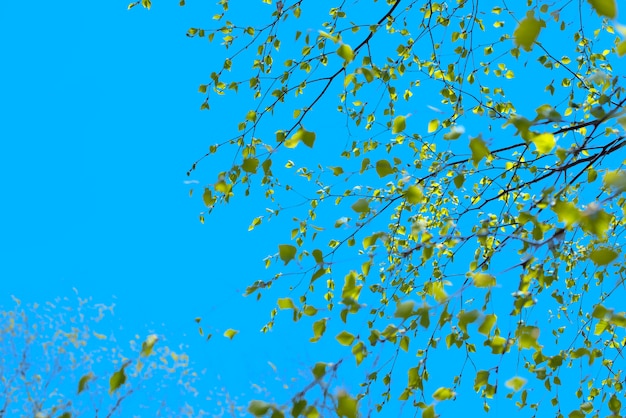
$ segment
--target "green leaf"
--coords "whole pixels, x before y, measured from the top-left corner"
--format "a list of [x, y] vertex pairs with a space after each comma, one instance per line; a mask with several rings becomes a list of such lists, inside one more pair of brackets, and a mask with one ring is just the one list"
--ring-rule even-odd
[[77, 394], [79, 394], [85, 390], [86, 389], [89, 382], [95, 379], [95, 375], [91, 372], [89, 372], [81, 377], [79, 381], [78, 386]]
[[337, 396], [337, 405], [336, 410], [337, 416], [341, 417], [352, 418], [357, 418], [358, 414], [358, 401], [350, 396], [347, 392], [341, 391]]
[[541, 155], [547, 154], [556, 146], [556, 141], [553, 134], [549, 133], [545, 133], [543, 134], [539, 134], [532, 138], [532, 141], [534, 144], [538, 153]]
[[617, 398], [615, 394], [613, 394], [609, 400], [608, 404], [609, 408], [616, 416], [620, 416], [620, 412], [622, 407], [621, 401]]
[[436, 417], [435, 412], [434, 405], [430, 405], [423, 409], [422, 414], [422, 418], [434, 418]]
[[451, 399], [456, 395], [454, 391], [450, 388], [443, 387], [439, 387], [432, 395], [432, 397], [438, 401], [443, 401]]
[[465, 181], [465, 176], [462, 174], [458, 174], [458, 175], [454, 177], [453, 181], [456, 187], [460, 189], [463, 185]]
[[471, 323], [475, 322], [480, 315], [477, 310], [467, 311], [461, 310], [457, 316], [458, 318], [458, 327], [465, 333], [467, 333], [467, 325], [471, 324]]
[[477, 372], [474, 383], [474, 389], [477, 393], [482, 387], [489, 385], [488, 381], [490, 373], [489, 371], [485, 370], [481, 370]]
[[203, 201], [205, 205], [205, 206], [209, 207], [212, 206], [213, 202], [213, 198], [211, 190], [209, 188], [205, 188], [204, 190], [203, 197]]
[[358, 213], [364, 213], [369, 212], [369, 203], [367, 199], [363, 198], [359, 199], [351, 206], [352, 210], [353, 210]]
[[622, 56], [626, 55], [626, 40], [625, 41], [621, 41], [618, 45], [617, 44], [616, 51], [619, 57], [624, 57]]
[[255, 123], [257, 119], [257, 115], [256, 111], [252, 110], [250, 110], [246, 115], [245, 119], [248, 121]]
[[534, 43], [538, 37], [542, 28], [546, 27], [544, 20], [537, 20], [534, 16], [534, 11], [531, 10], [527, 12], [527, 16], [520, 22], [513, 35], [515, 44], [522, 47], [526, 52], [531, 51]]
[[125, 369], [130, 363], [130, 361], [126, 361], [121, 367], [121, 368], [112, 375], [109, 381], [109, 393], [112, 394], [118, 390], [125, 383], [127, 378], [126, 379]]
[[295, 246], [288, 244], [280, 244], [279, 247], [279, 256], [280, 258], [284, 263], [286, 265], [292, 260], [295, 258], [296, 252], [297, 250]]
[[268, 403], [263, 401], [257, 400], [251, 400], [248, 406], [248, 411], [255, 416], [259, 417], [264, 415], [267, 413], [271, 406], [272, 405]]
[[465, 131], [464, 127], [458, 126], [452, 126], [449, 132], [443, 135], [443, 139], [446, 140], [455, 140], [459, 138]]
[[538, 327], [530, 326], [519, 326], [516, 332], [516, 335], [518, 338], [519, 347], [522, 349], [534, 349], [538, 350], [542, 347], [538, 343], [538, 339], [540, 334], [540, 330]]
[[144, 8], [149, 9], [151, 8], [151, 0], [141, 0], [141, 3]]
[[415, 302], [410, 300], [403, 302], [398, 302], [396, 305], [396, 310], [393, 316], [397, 318], [401, 318], [404, 320], [411, 316], [415, 314], [414, 311]]
[[439, 125], [439, 120], [437, 119], [432, 119], [428, 124], [428, 133], [430, 133], [434, 132], [438, 129]]
[[382, 178], [386, 176], [394, 173], [394, 170], [389, 161], [383, 159], [376, 162], [376, 171], [380, 178]]
[[477, 273], [472, 275], [475, 287], [481, 288], [486, 287], [492, 287], [496, 285], [496, 280], [495, 276], [489, 274], [483, 273]]
[[336, 337], [336, 339], [341, 345], [346, 346], [351, 346], [355, 339], [354, 335], [346, 331], [342, 331]]
[[587, 0], [599, 16], [609, 17], [607, 18], [614, 19], [617, 15], [617, 6], [615, 0]]
[[595, 203], [591, 203], [581, 215], [579, 223], [582, 228], [585, 232], [589, 232], [601, 238], [605, 237], [611, 222], [613, 216], [602, 209]]
[[568, 227], [576, 222], [581, 218], [581, 214], [575, 204], [570, 202], [565, 202], [560, 200], [551, 205], [551, 209], [556, 213], [559, 221], [565, 223], [566, 227]]
[[244, 159], [243, 163], [241, 167], [245, 172], [250, 173], [256, 173], [259, 165], [259, 160], [256, 158], [247, 158], [249, 159]]
[[283, 310], [284, 309], [291, 309], [296, 310], [296, 306], [291, 298], [279, 298], [277, 302], [279, 309]]
[[614, 192], [619, 193], [626, 191], [626, 171], [622, 170], [615, 170], [613, 171], [608, 171], [605, 175], [603, 179], [604, 186], [613, 190]]
[[515, 376], [505, 382], [505, 386], [517, 392], [518, 391], [527, 383], [527, 380], [521, 377], [517, 376]]
[[[308, 131], [301, 127], [292, 137], [284, 142], [284, 145], [288, 148], [294, 148], [301, 142], [310, 148], [313, 148], [314, 143], [316, 138], [316, 134], [314, 132]], [[278, 132], [277, 135], [278, 138]]]
[[330, 166], [332, 167], [327, 167], [329, 168], [333, 171], [333, 175], [338, 176], [342, 174], [343, 174], [344, 171], [342, 167], [338, 166], [334, 167]]
[[423, 200], [423, 192], [420, 186], [411, 186], [404, 192], [404, 196], [408, 203], [413, 204], [417, 204], [422, 202]]
[[490, 152], [481, 136], [477, 136], [479, 137], [471, 138], [469, 146], [472, 153], [472, 157], [471, 158], [475, 167], [478, 167], [479, 162], [484, 158], [490, 154]]
[[406, 128], [406, 117], [404, 116], [398, 116], [394, 119], [392, 127], [392, 133], [395, 134], [399, 133], [405, 130]]
[[497, 316], [494, 314], [489, 314], [487, 315], [486, 315], [482, 323], [478, 328], [478, 332], [486, 336], [488, 336], [495, 324], [497, 320]]
[[310, 342], [316, 342], [322, 337], [326, 330], [326, 322], [328, 318], [322, 318], [314, 323], [313, 326], [313, 331], [314, 335], [310, 340]]
[[142, 347], [140, 355], [143, 357], [147, 357], [151, 355], [153, 350], [154, 345], [155, 345], [158, 340], [158, 336], [154, 334], [150, 334], [142, 344]]
[[312, 370], [312, 372], [316, 380], [320, 379], [326, 374], [326, 370], [327, 364], [322, 362], [317, 362], [319, 363], [316, 363]]
[[239, 331], [232, 329], [228, 329], [223, 333], [224, 337], [229, 338], [231, 341], [234, 337], [234, 336], [238, 334], [239, 332]]
[[344, 65], [350, 62], [354, 59], [354, 53], [351, 47], [347, 44], [341, 44], [337, 50], [337, 54], [345, 61]]
[[610, 264], [613, 261], [618, 257], [618, 253], [612, 249], [606, 247], [602, 248], [596, 249], [591, 252], [589, 256], [592, 261], [597, 265], [601, 266]]

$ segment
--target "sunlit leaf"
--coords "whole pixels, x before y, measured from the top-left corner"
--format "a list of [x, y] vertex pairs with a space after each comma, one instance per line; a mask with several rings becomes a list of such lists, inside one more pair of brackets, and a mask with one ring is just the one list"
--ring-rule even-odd
[[286, 265], [292, 260], [294, 259], [297, 251], [296, 247], [292, 245], [288, 244], [280, 244], [279, 247], [279, 256], [280, 258], [284, 263]]
[[406, 319], [411, 316], [414, 315], [414, 310], [415, 302], [410, 300], [408, 301], [402, 302], [398, 302], [396, 306], [396, 310], [394, 314], [395, 317], [399, 318]]
[[527, 379], [517, 376], [515, 376], [505, 382], [505, 386], [515, 391], [519, 391], [527, 382]]
[[272, 405], [268, 403], [263, 401], [257, 400], [251, 400], [248, 406], [248, 412], [255, 416], [260, 417], [266, 414], [269, 410], [271, 406]]
[[439, 401], [443, 401], [451, 399], [456, 395], [454, 391], [452, 389], [444, 387], [440, 387], [432, 394], [433, 398]]
[[81, 377], [78, 384], [78, 388], [77, 393], [79, 394], [84, 391], [87, 387], [88, 383], [96, 378], [94, 374], [90, 372], [85, 375]]
[[249, 159], [244, 159], [244, 160], [241, 167], [245, 172], [252, 173], [256, 173], [259, 165], [259, 160], [256, 158], [247, 158]]
[[603, 248], [599, 248], [592, 251], [589, 255], [590, 259], [597, 265], [601, 266], [610, 264], [613, 261], [618, 257], [618, 252], [617, 252], [610, 248], [605, 247]]
[[534, 43], [537, 39], [542, 28], [546, 26], [545, 22], [542, 20], [537, 20], [534, 15], [534, 11], [531, 10], [527, 12], [527, 16], [520, 22], [513, 35], [516, 46], [521, 46], [526, 51], [530, 51]]
[[392, 133], [395, 134], [399, 133], [405, 130], [406, 128], [406, 117], [404, 116], [398, 116], [394, 119], [392, 127]]
[[342, 345], [347, 346], [351, 346], [355, 339], [354, 335], [346, 331], [342, 331], [336, 336], [336, 340]]
[[615, 0], [587, 0], [591, 5], [598, 15], [606, 17], [613, 19], [617, 16], [617, 5]]
[[363, 198], [359, 199], [351, 206], [352, 210], [353, 210], [358, 213], [364, 213], [369, 212], [369, 203], [367, 199]]
[[405, 197], [408, 203], [413, 204], [417, 204], [422, 202], [423, 200], [423, 192], [420, 186], [411, 186], [409, 187], [408, 187], [404, 194]]
[[536, 136], [532, 138], [532, 141], [535, 146], [537, 151], [540, 155], [547, 154], [555, 147], [556, 141], [553, 134], [549, 133], [545, 133]]
[[379, 176], [381, 178], [394, 173], [394, 170], [389, 161], [383, 159], [376, 162], [376, 171]]
[[437, 130], [439, 126], [439, 121], [438, 119], [434, 119], [430, 121], [428, 125], [428, 133], [431, 133]]
[[154, 345], [155, 345], [158, 340], [158, 336], [154, 334], [150, 334], [142, 344], [141, 352], [141, 356], [146, 357], [150, 356], [152, 354]]
[[341, 391], [337, 396], [337, 402], [336, 413], [338, 417], [353, 418], [357, 418], [358, 414], [358, 401], [354, 398], [350, 396], [347, 392]]
[[238, 334], [239, 332], [239, 331], [232, 329], [228, 329], [224, 332], [223, 336], [227, 338], [232, 340], [234, 336]]
[[347, 63], [351, 62], [354, 58], [354, 53], [352, 49], [349, 45], [345, 44], [341, 44], [337, 50], [337, 54]]
[[489, 274], [483, 273], [477, 273], [472, 275], [474, 283], [475, 286], [480, 288], [485, 287], [492, 287], [496, 285], [496, 280], [495, 276]]
[[120, 389], [121, 386], [125, 384], [127, 378], [125, 373], [125, 369], [129, 364], [129, 362], [125, 362], [118, 371], [113, 374], [109, 380], [109, 393], [113, 393]]
[[481, 160], [490, 154], [489, 150], [486, 145], [486, 144], [480, 135], [479, 137], [471, 138], [469, 146], [472, 153], [472, 160], [475, 167], [477, 167]]

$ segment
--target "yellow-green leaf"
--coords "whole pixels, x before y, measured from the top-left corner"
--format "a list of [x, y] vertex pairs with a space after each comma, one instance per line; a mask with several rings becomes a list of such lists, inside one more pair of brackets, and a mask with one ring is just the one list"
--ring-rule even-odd
[[389, 161], [383, 159], [376, 162], [376, 171], [378, 175], [382, 178], [386, 176], [394, 173], [394, 170]]
[[292, 245], [286, 244], [280, 244], [279, 247], [279, 256], [280, 258], [284, 263], [286, 265], [293, 259], [295, 258], [296, 252], [296, 247]]
[[528, 381], [524, 378], [517, 376], [515, 376], [505, 382], [505, 386], [515, 391], [519, 391], [526, 383]]
[[354, 53], [351, 47], [347, 44], [341, 44], [337, 50], [337, 54], [342, 58], [344, 59], [345, 63], [347, 63], [351, 62], [354, 58]]
[[599, 16], [609, 17], [607, 18], [614, 19], [617, 15], [617, 6], [615, 0], [587, 0]]
[[490, 152], [481, 136], [477, 136], [479, 137], [471, 138], [469, 146], [472, 153], [472, 160], [475, 167], [478, 167], [479, 162], [484, 158], [490, 154]]
[[428, 133], [431, 133], [437, 130], [439, 126], [439, 120], [437, 119], [432, 119], [428, 124]]
[[411, 316], [415, 314], [414, 310], [415, 302], [410, 300], [403, 302], [398, 302], [396, 306], [396, 310], [393, 316], [397, 318], [401, 318], [404, 320]]
[[142, 347], [140, 355], [144, 357], [150, 356], [152, 353], [153, 348], [158, 339], [157, 335], [153, 334], [150, 334], [142, 344]]
[[369, 203], [367, 199], [362, 198], [358, 200], [350, 207], [356, 212], [359, 213], [364, 213], [369, 211]]
[[534, 11], [527, 11], [527, 16], [520, 22], [513, 35], [515, 44], [522, 47], [526, 51], [530, 51], [534, 43], [538, 37], [542, 28], [546, 26], [545, 22], [542, 20], [537, 20], [534, 16]]
[[404, 192], [404, 196], [408, 203], [412, 204], [416, 204], [422, 202], [423, 198], [423, 192], [420, 186], [411, 186]]
[[447, 400], [451, 399], [455, 396], [455, 392], [452, 389], [444, 387], [440, 387], [432, 394], [433, 398], [439, 401]]
[[342, 331], [336, 336], [336, 340], [342, 345], [345, 346], [349, 346], [353, 343], [355, 339], [354, 335], [346, 331]]
[[256, 173], [259, 165], [259, 160], [256, 158], [247, 158], [249, 159], [244, 159], [243, 163], [241, 167], [245, 172], [250, 173]]
[[479, 288], [488, 287], [492, 287], [496, 285], [496, 278], [492, 275], [484, 273], [477, 273], [473, 275], [473, 281], [475, 286]]
[[490, 314], [486, 315], [482, 323], [478, 328], [478, 332], [486, 336], [490, 333], [497, 320], [497, 316], [494, 314]]
[[610, 248], [602, 248], [596, 249], [591, 252], [589, 256], [592, 261], [597, 265], [601, 266], [603, 265], [607, 265], [613, 261], [618, 257], [618, 252], [617, 252]]
[[292, 299], [290, 298], [279, 298], [277, 302], [279, 309], [283, 310], [284, 309], [291, 309], [295, 310], [296, 308], [294, 303]]
[[404, 116], [398, 116], [394, 119], [392, 127], [392, 133], [395, 134], [399, 133], [405, 130], [406, 128], [406, 117]]
[[257, 115], [256, 111], [252, 110], [251, 110], [247, 113], [246, 118], [246, 120], [254, 123], [255, 121], [256, 123]]
[[130, 361], [126, 361], [121, 367], [121, 368], [112, 375], [109, 381], [109, 393], [114, 393], [126, 382], [126, 378], [125, 369], [130, 363]]
[[553, 134], [549, 133], [543, 133], [536, 136], [532, 138], [532, 141], [536, 147], [538, 153], [542, 155], [550, 152], [556, 146], [556, 141]]
[[79, 394], [85, 390], [89, 382], [90, 381], [95, 379], [95, 375], [91, 372], [87, 374], [82, 376], [80, 380], [79, 380], [77, 393]]
[[248, 406], [248, 411], [253, 415], [259, 417], [263, 416], [267, 413], [271, 406], [269, 403], [263, 401], [257, 400], [251, 400]]
[[357, 418], [358, 414], [358, 401], [352, 397], [344, 391], [341, 391], [337, 396], [337, 402], [336, 413], [338, 417], [353, 418]]
[[224, 332], [223, 336], [232, 340], [235, 335], [239, 333], [239, 331], [232, 329], [228, 329]]

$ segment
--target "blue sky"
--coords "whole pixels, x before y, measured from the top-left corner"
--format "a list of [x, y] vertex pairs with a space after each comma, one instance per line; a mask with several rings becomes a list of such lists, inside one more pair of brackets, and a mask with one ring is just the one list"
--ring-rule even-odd
[[[303, 342], [309, 339], [310, 326], [292, 325], [286, 313], [271, 338], [259, 338], [258, 330], [268, 319], [275, 300], [268, 296], [259, 302], [240, 298], [248, 283], [267, 276], [261, 259], [275, 252], [276, 245], [290, 239], [280, 220], [259, 231], [246, 232], [253, 216], [250, 207], [263, 207], [264, 199], [255, 195], [253, 201], [237, 200], [200, 224], [197, 214], [204, 209], [198, 192], [190, 199], [188, 179], [205, 184], [221, 162], [210, 162], [189, 178], [185, 174], [192, 162], [204, 154], [210, 144], [231, 136], [243, 112], [236, 100], [226, 98], [214, 113], [201, 112], [198, 85], [207, 83], [211, 65], [219, 65], [203, 40], [186, 38], [187, 28], [210, 20], [198, 18], [213, 5], [179, 8], [176, 2], [160, 0], [151, 10], [126, 10], [127, 1], [49, 3], [37, 0], [25, 7], [18, 2], [5, 2], [0, 13], [1, 52], [4, 59], [0, 88], [0, 176], [5, 199], [0, 212], [2, 247], [0, 298], [1, 306], [11, 306], [11, 294], [26, 302], [44, 302], [60, 296], [72, 296], [75, 287], [80, 295], [107, 304], [115, 303], [114, 332], [118, 342], [154, 332], [166, 336], [168, 345], [185, 347], [198, 371], [207, 370], [198, 386], [206, 390], [225, 387], [233, 395], [255, 396], [251, 383], [269, 387], [273, 396], [285, 396], [291, 389], [281, 389], [282, 384], [297, 388], [308, 381], [304, 378], [291, 382], [317, 360], [332, 361], [348, 354], [325, 342], [302, 353]], [[430, 120], [426, 102], [419, 102], [413, 122]], [[201, 317], [204, 331], [215, 335], [208, 343], [199, 336], [195, 317]], [[317, 132], [328, 137], [333, 133], [332, 116]], [[220, 336], [229, 327], [241, 331], [232, 342]], [[337, 147], [344, 146], [344, 138], [337, 138]], [[207, 410], [220, 409], [208, 401]], [[290, 153], [295, 162], [305, 157]]]

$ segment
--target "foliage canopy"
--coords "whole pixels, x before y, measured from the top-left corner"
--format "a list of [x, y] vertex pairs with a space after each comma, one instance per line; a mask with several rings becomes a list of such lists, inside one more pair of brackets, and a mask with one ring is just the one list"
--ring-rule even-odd
[[312, 417], [329, 412], [350, 417], [367, 410], [380, 411], [400, 401], [424, 417], [433, 417], [453, 401], [475, 397], [487, 412], [500, 394], [525, 411], [552, 410], [555, 416], [620, 415], [624, 386], [622, 351], [626, 318], [619, 301], [624, 294], [624, 254], [622, 250], [626, 183], [623, 155], [626, 121], [622, 54], [626, 54], [626, 29], [618, 24], [616, 0], [507, 2], [374, 0], [336, 1], [330, 9], [321, 2], [267, 0], [237, 5], [221, 0], [211, 22], [201, 20], [186, 32], [189, 37], [211, 41], [208, 51], [216, 64], [199, 90], [205, 97], [201, 109], [241, 113], [241, 120], [231, 138], [220, 139], [192, 167], [188, 175], [206, 175], [199, 170], [210, 162], [212, 171], [201, 194], [206, 208], [200, 220], [241, 196], [264, 197], [266, 206], [251, 214], [251, 229], [284, 227], [280, 220], [287, 215], [293, 222], [266, 260], [269, 276], [249, 284], [247, 295], [270, 295], [278, 300], [264, 331], [273, 329], [281, 311], [292, 311], [294, 320], [312, 328], [311, 345], [333, 337], [351, 354], [363, 379], [353, 393], [329, 391], [329, 382], [348, 362], [318, 363], [312, 367], [312, 383], [283, 406], [259, 400], [249, 404], [250, 413]]

